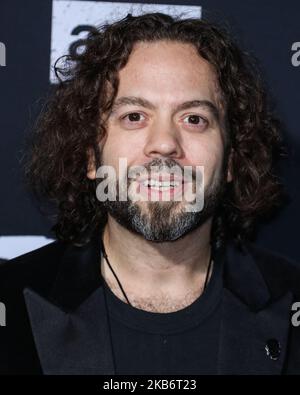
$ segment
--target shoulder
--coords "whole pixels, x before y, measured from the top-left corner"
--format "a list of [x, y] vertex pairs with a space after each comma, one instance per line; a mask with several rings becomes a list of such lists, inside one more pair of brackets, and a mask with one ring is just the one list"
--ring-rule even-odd
[[58, 267], [66, 247], [65, 243], [58, 241], [54, 241], [47, 245], [19, 256], [13, 259], [6, 261], [0, 263], [0, 296], [6, 293], [18, 289], [22, 289], [27, 286], [37, 286], [37, 288], [44, 288], [54, 280]]
[[279, 253], [252, 243], [247, 243], [248, 250], [254, 259], [268, 286], [272, 294], [276, 297], [285, 292], [290, 291], [296, 296], [300, 297], [300, 262], [298, 263]]

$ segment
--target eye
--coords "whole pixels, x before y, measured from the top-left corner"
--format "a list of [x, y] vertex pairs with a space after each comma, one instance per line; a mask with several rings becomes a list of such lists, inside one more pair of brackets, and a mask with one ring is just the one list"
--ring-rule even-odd
[[133, 113], [130, 113], [120, 118], [123, 120], [127, 120], [131, 123], [140, 122], [138, 121], [144, 120], [140, 118], [144, 116], [140, 113], [136, 112], [131, 112]]
[[206, 119], [199, 115], [191, 114], [193, 115], [190, 115], [186, 116], [183, 120], [184, 123], [196, 126], [205, 126], [209, 123], [208, 122]]

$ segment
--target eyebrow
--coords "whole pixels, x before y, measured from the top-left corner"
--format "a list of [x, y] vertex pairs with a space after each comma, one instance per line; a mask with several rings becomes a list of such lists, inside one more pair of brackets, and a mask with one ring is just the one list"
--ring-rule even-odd
[[[181, 103], [174, 107], [174, 112], [182, 111], [194, 107], [203, 107], [209, 110], [211, 114], [212, 114], [216, 121], [219, 121], [220, 117], [219, 111], [215, 104], [208, 100], [192, 100]], [[156, 106], [152, 103], [145, 99], [140, 97], [130, 96], [125, 96], [117, 99], [114, 103], [112, 107], [112, 111], [116, 110], [122, 106], [127, 105], [137, 105], [151, 110], [155, 110]]]

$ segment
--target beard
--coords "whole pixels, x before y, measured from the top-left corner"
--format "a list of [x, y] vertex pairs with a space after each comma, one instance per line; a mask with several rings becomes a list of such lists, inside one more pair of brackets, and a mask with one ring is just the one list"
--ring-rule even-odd
[[[202, 210], [192, 211], [186, 211], [184, 205], [181, 201], [156, 201], [138, 202], [130, 200], [129, 198], [125, 201], [119, 200], [118, 192], [116, 201], [106, 200], [102, 203], [107, 213], [121, 225], [130, 231], [141, 235], [147, 240], [155, 242], [161, 242], [174, 241], [192, 231], [200, 227], [210, 218], [213, 216], [219, 206], [225, 191], [226, 183], [224, 163], [222, 169], [217, 178], [208, 186], [204, 192], [204, 201]], [[156, 159], [149, 164], [145, 166], [147, 168], [151, 166], [161, 164], [161, 159]], [[167, 159], [164, 164], [170, 167], [178, 164], [171, 159]], [[119, 191], [119, 185], [117, 185], [117, 191]], [[193, 172], [193, 179], [196, 177]]]

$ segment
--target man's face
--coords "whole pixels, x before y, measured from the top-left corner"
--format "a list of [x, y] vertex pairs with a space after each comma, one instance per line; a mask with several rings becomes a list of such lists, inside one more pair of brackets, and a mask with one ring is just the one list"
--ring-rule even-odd
[[[160, 171], [163, 167], [179, 166], [183, 172], [184, 166], [204, 166], [204, 209], [199, 212], [189, 212], [185, 210], [186, 202], [183, 196], [182, 201], [174, 201], [171, 194], [170, 201], [112, 201], [108, 201], [104, 203], [108, 213], [129, 230], [141, 234], [148, 240], [160, 242], [174, 240], [198, 227], [211, 217], [221, 197], [226, 182], [231, 180], [230, 173], [224, 174], [224, 116], [220, 101], [215, 74], [207, 61], [200, 57], [192, 45], [175, 42], [160, 41], [152, 43], [137, 43], [125, 67], [119, 71], [119, 87], [115, 103], [107, 123], [107, 134], [102, 144], [102, 153], [101, 164], [113, 166], [118, 174], [119, 158], [126, 158], [128, 167], [135, 166], [145, 166], [148, 171], [151, 165], [156, 165]], [[146, 194], [158, 194], [156, 190], [147, 187]], [[95, 169], [88, 172], [88, 178], [95, 178]], [[128, 178], [126, 181], [129, 186], [132, 181]]]

